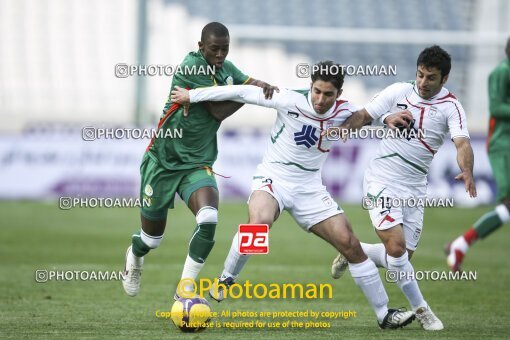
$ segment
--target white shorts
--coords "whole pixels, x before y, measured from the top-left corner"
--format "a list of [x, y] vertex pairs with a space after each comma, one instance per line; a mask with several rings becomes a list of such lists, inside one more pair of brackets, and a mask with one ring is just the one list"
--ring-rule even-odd
[[257, 168], [256, 173], [254, 174], [251, 188], [252, 192], [259, 190], [264, 191], [268, 193], [275, 198], [278, 203], [280, 212], [287, 210], [301, 228], [308, 232], [311, 227], [333, 216], [343, 213], [343, 211], [332, 198], [326, 188], [322, 183], [320, 175], [312, 174], [308, 180], [300, 180], [293, 182], [279, 176], [275, 172], [268, 169], [261, 164]]
[[415, 251], [420, 239], [422, 230], [424, 214], [424, 207], [419, 205], [412, 206], [408, 203], [426, 198], [426, 186], [416, 187], [406, 187], [395, 183], [385, 184], [372, 179], [368, 180], [365, 175], [363, 186], [363, 202], [364, 208], [368, 210], [372, 224], [378, 230], [386, 230], [400, 224], [403, 225], [407, 249]]

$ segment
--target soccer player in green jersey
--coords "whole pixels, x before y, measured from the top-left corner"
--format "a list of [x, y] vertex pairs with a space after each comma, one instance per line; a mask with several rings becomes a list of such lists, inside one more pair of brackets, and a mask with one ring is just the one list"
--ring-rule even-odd
[[507, 58], [498, 65], [492, 72], [489, 77], [490, 129], [488, 139], [488, 155], [497, 187], [497, 200], [499, 204], [491, 211], [487, 213], [474, 223], [470, 229], [446, 246], [447, 262], [452, 271], [458, 271], [468, 249], [479, 239], [483, 239], [510, 220], [510, 38], [508, 38], [505, 51]]
[[[155, 249], [160, 245], [165, 229], [168, 209], [174, 208], [174, 199], [176, 192], [181, 197], [195, 216], [197, 225], [191, 237], [181, 279], [188, 278], [195, 279], [202, 268], [214, 244], [215, 229], [218, 221], [218, 192], [212, 166], [218, 155], [216, 131], [220, 128], [221, 121], [239, 109], [243, 104], [233, 102], [209, 103], [198, 103], [185, 108], [171, 101], [169, 96], [158, 125], [159, 130], [182, 131], [182, 139], [176, 133], [173, 138], [153, 138], [147, 148], [140, 168], [141, 178], [140, 198], [145, 203], [141, 210], [141, 230], [132, 236], [132, 244], [127, 248], [123, 285], [125, 292], [130, 296], [135, 296], [139, 292], [141, 274], [144, 257], [151, 249]], [[222, 23], [213, 22], [206, 25], [202, 31], [201, 40], [198, 44], [199, 50], [188, 54], [173, 77], [171, 89], [177, 86], [192, 89], [217, 85], [248, 84], [262, 87], [266, 97], [270, 98], [275, 88], [266, 83], [249, 77], [236, 68], [226, 57], [229, 51], [229, 31]], [[189, 110], [190, 116], [185, 116], [185, 109]]]

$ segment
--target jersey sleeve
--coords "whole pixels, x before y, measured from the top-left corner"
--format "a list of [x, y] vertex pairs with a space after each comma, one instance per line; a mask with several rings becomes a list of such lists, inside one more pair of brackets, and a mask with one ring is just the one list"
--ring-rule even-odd
[[232, 85], [230, 86], [219, 86], [197, 89], [189, 91], [190, 103], [195, 103], [205, 101], [219, 101], [230, 100], [243, 103], [252, 104], [265, 107], [278, 109], [285, 105], [285, 98], [288, 94], [288, 91], [284, 90], [280, 90], [280, 92], [274, 92], [272, 99], [266, 99], [263, 92], [263, 89], [259, 87], [251, 85]]
[[393, 105], [395, 99], [398, 94], [399, 93], [403, 83], [396, 83], [387, 87], [382, 91], [374, 96], [372, 99], [365, 107], [368, 113], [374, 120], [379, 118], [388, 112], [389, 112]]
[[451, 136], [452, 140], [458, 137], [470, 138], [468, 131], [467, 125], [467, 121], [465, 113], [463, 107], [457, 102], [453, 102], [450, 110], [448, 114], [448, 126]]
[[489, 80], [489, 104], [491, 117], [493, 117], [497, 119], [510, 120], [510, 99], [507, 95], [510, 90], [510, 72], [505, 68], [498, 68], [490, 75]]

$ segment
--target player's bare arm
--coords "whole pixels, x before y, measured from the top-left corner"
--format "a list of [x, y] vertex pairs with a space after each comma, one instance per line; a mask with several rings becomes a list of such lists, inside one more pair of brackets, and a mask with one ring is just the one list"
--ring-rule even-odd
[[457, 180], [461, 180], [464, 182], [466, 191], [469, 193], [470, 197], [477, 197], [476, 187], [473, 176], [474, 156], [472, 148], [469, 139], [460, 137], [453, 140], [453, 141], [457, 149], [457, 161], [460, 168], [462, 172], [454, 178]]
[[[210, 102], [203, 102], [201, 103], [204, 107], [216, 120], [220, 122], [227, 118], [240, 109], [245, 103], [241, 103], [230, 101], [213, 102], [209, 101]], [[187, 111], [185, 115], [187, 117]]]
[[409, 123], [413, 120], [412, 114], [408, 110], [404, 110], [404, 111], [397, 112], [390, 115], [385, 118], [383, 122], [385, 124], [390, 128], [392, 129], [403, 128], [407, 128], [409, 127]]
[[[340, 127], [341, 130], [355, 130], [359, 129], [368, 124], [372, 122], [373, 118], [372, 117], [365, 108], [364, 108], [353, 113]], [[404, 110], [392, 114], [388, 116], [384, 119], [384, 123], [391, 129], [404, 128], [408, 128], [410, 123], [413, 119], [412, 114], [408, 110]], [[347, 136], [347, 134], [343, 134], [343, 136]], [[344, 141], [346, 137], [343, 137]]]
[[370, 115], [367, 110], [363, 108], [363, 109], [357, 111], [352, 114], [340, 127], [342, 129], [352, 130], [356, 130], [370, 123], [373, 119]]

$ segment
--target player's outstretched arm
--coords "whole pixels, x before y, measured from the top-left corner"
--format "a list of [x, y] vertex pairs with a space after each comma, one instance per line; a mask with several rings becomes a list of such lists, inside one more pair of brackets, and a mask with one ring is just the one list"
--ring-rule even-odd
[[[266, 107], [275, 108], [278, 96], [274, 96], [270, 99], [266, 99], [266, 95], [264, 93], [262, 88], [250, 85], [234, 85], [230, 86], [218, 86], [196, 89], [190, 91], [176, 86], [174, 90], [171, 93], [171, 101], [184, 105], [206, 101], [220, 101], [231, 100], [236, 102], [252, 104]], [[277, 88], [275, 92], [280, 92]]]
[[275, 86], [273, 86], [263, 81], [255, 79], [252, 79], [251, 81], [246, 84], [251, 85], [253, 85], [262, 88], [264, 93], [265, 99], [271, 99], [275, 91], [279, 93], [279, 88]]
[[[220, 102], [202, 102], [206, 110], [217, 120], [221, 122], [222, 121], [230, 116], [242, 107], [245, 104], [231, 101], [222, 101]], [[264, 95], [266, 99], [271, 99], [275, 91], [279, 91], [278, 87], [269, 84], [263, 81], [255, 79], [251, 79], [247, 84], [256, 86], [262, 88]]]
[[457, 149], [457, 161], [460, 168], [462, 172], [454, 178], [457, 180], [461, 180], [464, 182], [466, 191], [469, 193], [470, 197], [476, 197], [477, 195], [475, 182], [473, 176], [474, 156], [472, 148], [469, 139], [462, 137], [452, 139]]

